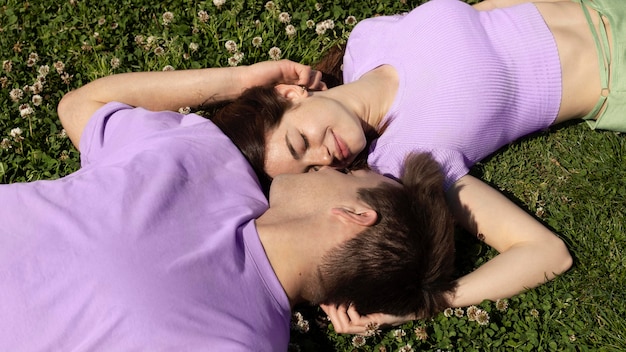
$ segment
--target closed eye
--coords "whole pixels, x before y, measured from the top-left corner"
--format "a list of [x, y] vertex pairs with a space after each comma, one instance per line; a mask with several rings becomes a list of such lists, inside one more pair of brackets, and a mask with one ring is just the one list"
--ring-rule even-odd
[[304, 144], [305, 151], [306, 150], [308, 150], [310, 146], [310, 144], [307, 138], [304, 134], [301, 133], [301, 136], [303, 140]]

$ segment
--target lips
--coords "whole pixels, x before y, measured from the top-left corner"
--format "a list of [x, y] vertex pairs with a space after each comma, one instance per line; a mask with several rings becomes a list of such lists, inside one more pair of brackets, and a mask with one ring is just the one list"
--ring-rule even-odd
[[347, 160], [350, 156], [350, 152], [344, 141], [333, 132], [331, 132], [335, 141], [336, 147], [336, 151], [338, 152], [340, 161], [347, 161]]

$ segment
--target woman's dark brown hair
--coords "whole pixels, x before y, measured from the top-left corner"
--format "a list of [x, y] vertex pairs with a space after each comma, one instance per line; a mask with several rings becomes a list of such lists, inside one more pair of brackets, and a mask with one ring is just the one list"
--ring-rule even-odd
[[343, 74], [342, 69], [343, 57], [345, 53], [345, 45], [341, 45], [337, 44], [329, 48], [318, 62], [312, 65], [313, 68], [322, 73], [322, 79], [326, 84], [328, 88], [331, 88], [343, 84]]
[[257, 175], [264, 191], [267, 195], [271, 179], [264, 170], [265, 154], [265, 140], [268, 133], [278, 126], [284, 113], [291, 106], [291, 102], [279, 95], [273, 87], [254, 87], [247, 90], [235, 101], [220, 108], [211, 119], [233, 143], [237, 146], [248, 161]]

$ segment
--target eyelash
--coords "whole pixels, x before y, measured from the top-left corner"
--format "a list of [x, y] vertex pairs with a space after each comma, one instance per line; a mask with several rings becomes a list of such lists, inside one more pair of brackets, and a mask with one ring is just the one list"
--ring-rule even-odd
[[302, 134], [300, 134], [303, 140], [304, 144], [305, 150], [308, 150], [310, 146], [309, 142], [307, 138], [304, 134], [300, 133]]

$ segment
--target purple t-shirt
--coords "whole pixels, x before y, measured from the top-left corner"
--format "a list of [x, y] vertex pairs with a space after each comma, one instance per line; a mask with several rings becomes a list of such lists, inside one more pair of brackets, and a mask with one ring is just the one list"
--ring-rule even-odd
[[399, 89], [393, 105], [383, 121], [389, 126], [371, 148], [368, 161], [375, 170], [396, 178], [401, 175], [403, 162], [407, 154], [413, 152], [430, 152], [441, 165], [446, 178], [446, 188], [466, 174], [471, 166], [503, 146], [527, 134], [547, 128], [557, 116], [561, 98], [561, 68], [555, 40], [537, 8], [531, 3], [489, 11], [477, 11], [467, 4], [457, 0], [432, 0], [404, 15], [376, 17], [359, 22], [350, 35], [344, 60], [344, 82], [352, 82], [374, 68], [385, 64], [393, 66], [399, 75]]
[[290, 311], [289, 302], [268, 261], [253, 221], [266, 210], [268, 205], [251, 168], [232, 142], [211, 122], [197, 115], [183, 115], [172, 112], [151, 112], [111, 102], [96, 112], [86, 127], [81, 140], [82, 169], [61, 179], [0, 186], [0, 351], [198, 351], [215, 350], [276, 351], [288, 349]]

